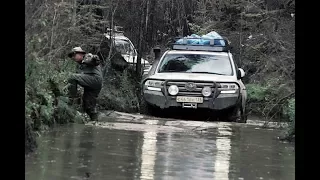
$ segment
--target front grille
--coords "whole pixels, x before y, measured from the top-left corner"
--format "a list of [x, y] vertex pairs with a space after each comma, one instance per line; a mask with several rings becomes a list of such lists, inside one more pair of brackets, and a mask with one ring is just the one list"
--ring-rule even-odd
[[[215, 87], [213, 82], [203, 82], [185, 81], [168, 81], [167, 83], [167, 87], [168, 89], [170, 85], [177, 85], [179, 89], [178, 97], [179, 95], [184, 96], [189, 96], [198, 97], [203, 96], [202, 93], [202, 91], [203, 87], [208, 86], [212, 88], [212, 92], [213, 91]], [[196, 87], [195, 89], [191, 91], [187, 90], [185, 86], [189, 83], [193, 83], [197, 86]]]

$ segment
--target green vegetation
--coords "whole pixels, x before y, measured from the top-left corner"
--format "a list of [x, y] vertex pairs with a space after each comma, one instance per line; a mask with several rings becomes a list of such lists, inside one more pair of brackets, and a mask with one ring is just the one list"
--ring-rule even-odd
[[99, 97], [99, 103], [100, 109], [107, 109], [114, 110], [131, 113], [139, 111], [139, 100], [138, 95], [139, 91], [139, 82], [136, 76], [135, 71], [130, 68], [121, 73], [117, 72], [108, 73], [106, 77], [112, 77], [105, 79], [105, 85], [102, 90]]
[[26, 5], [25, 42], [25, 85], [25, 117], [26, 152], [33, 150], [36, 145], [35, 138], [38, 131], [42, 131], [56, 124], [65, 124], [71, 122], [83, 122], [86, 118], [79, 112], [80, 105], [71, 106], [65, 90], [66, 81], [71, 72], [75, 72], [75, 63], [66, 58], [67, 53], [72, 47], [81, 45], [85, 48], [89, 49], [97, 40], [101, 39], [101, 35], [96, 37], [94, 31], [84, 33], [84, 27], [90, 27], [91, 20], [82, 21], [82, 26], [76, 26], [80, 19], [91, 17], [93, 13], [84, 13], [88, 10], [79, 10], [80, 17], [75, 16], [72, 4], [64, 2], [30, 1], [25, 1]]
[[248, 99], [248, 110], [250, 114], [253, 114], [257, 115], [262, 116], [268, 119], [280, 118], [281, 119], [289, 120], [287, 116], [283, 113], [284, 111], [289, 105], [287, 100], [293, 97], [295, 95], [290, 90], [285, 88], [285, 85], [280, 86], [276, 87], [273, 85], [247, 84], [246, 87], [247, 87]]
[[289, 119], [289, 127], [288, 127], [285, 135], [285, 139], [286, 139], [290, 141], [294, 141], [295, 139], [295, 99], [293, 98], [288, 100], [288, 104], [286, 108], [284, 109], [284, 113]]
[[[52, 64], [39, 59], [34, 59], [28, 63], [26, 67], [26, 76], [25, 99], [25, 113], [26, 135], [26, 139], [28, 136], [28, 143], [26, 141], [26, 147], [30, 143], [35, 136], [35, 132], [45, 130], [50, 127], [56, 124], [65, 124], [71, 122], [82, 122], [85, 118], [77, 111], [77, 107], [74, 107], [67, 104], [69, 100], [66, 95], [64, 88], [66, 84], [65, 80], [71, 72], [72, 64], [67, 65], [66, 69], [63, 70], [59, 73], [54, 70], [55, 65]], [[64, 66], [67, 61], [63, 61], [60, 66]]]

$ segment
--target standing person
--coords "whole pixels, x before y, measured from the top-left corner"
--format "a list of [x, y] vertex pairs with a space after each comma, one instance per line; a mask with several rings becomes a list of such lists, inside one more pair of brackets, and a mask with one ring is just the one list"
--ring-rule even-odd
[[69, 94], [70, 98], [75, 98], [77, 93], [77, 86], [78, 84], [84, 88], [84, 91], [82, 99], [83, 101], [83, 108], [85, 112], [90, 116], [91, 121], [97, 121], [97, 117], [98, 115], [96, 107], [97, 102], [97, 98], [102, 88], [103, 77], [102, 74], [102, 69], [101, 69], [99, 57], [90, 53], [86, 53], [81, 47], [74, 47], [70, 53], [68, 53], [68, 57], [73, 59], [74, 61], [78, 63], [78, 73], [72, 74], [68, 81], [70, 85], [69, 86]]

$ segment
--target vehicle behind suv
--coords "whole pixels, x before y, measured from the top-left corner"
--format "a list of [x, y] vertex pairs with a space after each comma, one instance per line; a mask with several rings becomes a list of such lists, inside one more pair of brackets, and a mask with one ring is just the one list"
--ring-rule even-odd
[[[123, 32], [121, 31], [115, 31], [114, 34], [114, 41], [116, 50], [117, 50], [128, 63], [130, 65], [131, 65], [135, 66], [137, 62], [137, 56], [138, 54], [136, 49], [133, 44], [128, 37], [124, 36]], [[148, 70], [150, 67], [151, 66], [149, 62], [146, 60], [142, 58], [141, 59], [141, 67], [143, 68], [143, 72]], [[109, 39], [110, 39], [110, 35], [109, 33], [105, 33], [105, 37]]]
[[219, 113], [225, 115], [229, 120], [239, 122], [246, 122], [246, 115], [245, 111], [246, 105], [247, 95], [245, 87], [241, 79], [246, 75], [243, 70], [237, 67], [229, 50], [228, 42], [224, 39], [211, 39], [195, 38], [201, 41], [209, 41], [209, 43], [196, 44], [192, 43], [188, 43], [192, 38], [184, 38], [182, 43], [174, 44], [171, 50], [166, 51], [158, 61], [154, 62], [146, 78], [142, 79], [142, 95], [148, 111], [150, 112], [156, 109], [164, 109], [172, 107], [187, 108], [203, 108], [212, 110], [212, 113]]

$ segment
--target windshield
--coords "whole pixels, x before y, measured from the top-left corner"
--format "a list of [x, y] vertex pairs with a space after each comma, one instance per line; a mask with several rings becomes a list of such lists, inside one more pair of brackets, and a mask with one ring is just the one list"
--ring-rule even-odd
[[117, 51], [121, 53], [123, 55], [134, 55], [134, 50], [130, 43], [129, 42], [125, 40], [121, 40], [117, 39], [116, 41], [115, 39], [115, 44]]
[[161, 63], [159, 69], [159, 73], [164, 72], [176, 72], [199, 73], [205, 73], [227, 75], [232, 75], [232, 69], [230, 61], [228, 57], [229, 56], [221, 55], [217, 55], [197, 54], [167, 54]]

